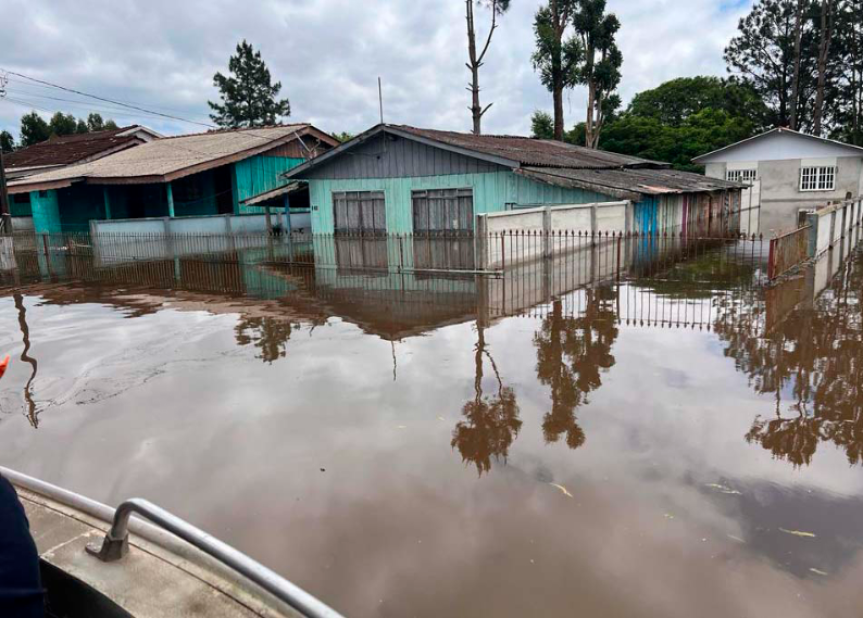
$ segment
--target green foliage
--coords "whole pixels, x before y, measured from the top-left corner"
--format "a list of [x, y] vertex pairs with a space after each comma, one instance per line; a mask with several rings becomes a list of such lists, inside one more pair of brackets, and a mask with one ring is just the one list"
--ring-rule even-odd
[[552, 116], [546, 112], [538, 110], [534, 112], [531, 118], [531, 125], [532, 137], [540, 139], [549, 140], [554, 139], [554, 120]]
[[276, 99], [282, 87], [280, 82], [272, 83], [270, 73], [259, 52], [254, 51], [252, 46], [244, 40], [236, 46], [236, 54], [229, 59], [229, 77], [217, 72], [214, 76], [214, 84], [220, 91], [221, 104], [208, 102], [209, 106], [215, 113], [210, 115], [211, 119], [222, 128], [254, 127], [276, 124], [280, 117], [290, 116], [290, 104], [288, 99]]
[[72, 114], [64, 114], [61, 112], [56, 112], [52, 117], [49, 123], [49, 126], [52, 136], [65, 136], [75, 134], [77, 131], [77, 121]]
[[105, 124], [103, 119], [101, 115], [97, 113], [91, 113], [88, 117], [86, 123], [87, 127], [90, 132], [101, 131], [105, 129]]
[[691, 115], [678, 126], [662, 123], [658, 118], [639, 116], [629, 112], [607, 124], [601, 137], [600, 144], [602, 149], [652, 160], [670, 163], [677, 169], [688, 171], [703, 171], [700, 167], [691, 163], [693, 158], [750, 137], [758, 132], [758, 128], [752, 120], [732, 115], [721, 109], [706, 108]]
[[342, 132], [338, 133], [335, 133], [331, 136], [341, 143], [345, 143], [345, 142], [349, 141], [355, 137], [355, 135], [349, 132]]
[[3, 130], [5, 131], [0, 132], [0, 152], [8, 153], [14, 151], [15, 147], [15, 143], [14, 138], [10, 132]]
[[76, 129], [75, 133], [80, 134], [85, 134], [90, 132], [87, 122], [83, 119], [78, 119], [76, 123]]
[[47, 140], [51, 134], [51, 129], [48, 124], [36, 111], [32, 112], [21, 117], [21, 125], [20, 132], [21, 146], [25, 147]]
[[111, 119], [105, 121], [104, 128], [103, 130], [116, 130], [119, 128], [115, 121]]
[[652, 90], [645, 91], [635, 95], [627, 111], [633, 115], [644, 118], [652, 118], [663, 124], [675, 127], [681, 126], [695, 114], [705, 109], [722, 110], [732, 115], [748, 118], [765, 129], [769, 111], [753, 88], [735, 81], [712, 76], [702, 77], [680, 78], [669, 81]]

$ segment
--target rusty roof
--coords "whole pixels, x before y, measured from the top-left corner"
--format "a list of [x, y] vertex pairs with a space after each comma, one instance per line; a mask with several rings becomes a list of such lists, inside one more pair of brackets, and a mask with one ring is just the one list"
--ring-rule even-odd
[[746, 188], [744, 184], [666, 168], [660, 169], [638, 168], [595, 170], [562, 168], [525, 167], [515, 171], [523, 175], [545, 183], [563, 187], [589, 190], [625, 199], [637, 200], [644, 195], [659, 195], [708, 192]]
[[516, 162], [523, 166], [548, 167], [578, 169], [602, 169], [632, 167], [671, 167], [666, 163], [652, 161], [626, 155], [591, 149], [562, 142], [518, 136], [498, 135], [480, 135], [425, 129], [402, 125], [396, 125], [389, 128], [433, 141]]
[[5, 166], [10, 169], [21, 168], [67, 166], [143, 143], [145, 141], [133, 135], [123, 135], [135, 130], [137, 126], [129, 126], [112, 130], [50, 138], [50, 139], [16, 151], [4, 156]]

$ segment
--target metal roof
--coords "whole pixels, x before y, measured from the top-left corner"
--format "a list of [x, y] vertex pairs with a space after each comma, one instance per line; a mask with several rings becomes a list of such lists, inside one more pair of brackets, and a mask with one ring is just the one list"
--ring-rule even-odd
[[8, 185], [11, 193], [47, 188], [59, 188], [80, 180], [95, 184], [138, 184], [167, 182], [209, 169], [251, 157], [297, 139], [316, 139], [333, 146], [338, 143], [334, 138], [308, 124], [294, 124], [281, 126], [219, 131], [158, 139], [108, 156], [95, 161], [38, 174]]
[[707, 192], [747, 188], [745, 184], [707, 177], [699, 174], [667, 169], [580, 170], [564, 168], [547, 168], [527, 167], [515, 171], [535, 180], [562, 187], [589, 190], [624, 199], [637, 200], [644, 195], [660, 195]]
[[145, 141], [135, 135], [135, 131], [144, 127], [130, 126], [117, 129], [65, 136], [53, 137], [45, 141], [15, 151], [4, 156], [4, 163], [7, 169], [49, 167], [71, 165], [100, 155], [109, 154], [141, 143]]

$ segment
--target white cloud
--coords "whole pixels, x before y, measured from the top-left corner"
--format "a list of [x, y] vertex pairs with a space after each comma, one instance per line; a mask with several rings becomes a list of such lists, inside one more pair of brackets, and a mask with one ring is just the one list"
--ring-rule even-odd
[[[240, 3], [224, 0], [153, 0], [149, 2], [93, 0], [70, 3], [27, 0], [2, 0], [2, 14], [17, 16], [16, 28], [6, 30], [2, 68], [207, 123], [207, 100], [216, 98], [211, 75], [224, 68], [237, 41], [245, 37], [259, 49], [292, 103], [294, 119], [313, 122], [329, 131], [362, 131], [378, 121], [377, 76], [383, 77], [386, 119], [391, 122], [463, 130], [469, 128], [465, 33], [462, 1], [453, 0], [275, 0]], [[623, 26], [618, 39], [625, 58], [622, 92], [625, 99], [677, 76], [724, 73], [723, 49], [752, 0], [730, 3], [717, 0], [609, 0], [609, 9], [619, 14]], [[530, 115], [536, 108], [550, 109], [550, 96], [540, 84], [529, 60], [534, 46], [532, 21], [540, 0], [517, 0], [502, 21], [481, 75], [484, 103], [495, 102], [485, 121], [486, 132], [527, 133]], [[91, 108], [122, 122], [141, 122], [171, 134], [195, 130], [195, 126], [108, 109], [108, 104], [56, 101], [78, 97], [14, 80], [9, 86], [9, 100], [0, 103], [0, 127], [17, 133], [19, 116], [33, 107], [85, 115]], [[583, 118], [584, 93], [578, 88], [566, 96], [567, 126]]]

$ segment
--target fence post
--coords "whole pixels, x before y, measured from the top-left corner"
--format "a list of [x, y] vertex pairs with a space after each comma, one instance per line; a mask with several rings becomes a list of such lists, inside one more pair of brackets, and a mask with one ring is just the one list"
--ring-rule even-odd
[[547, 205], [543, 211], [543, 258], [551, 258], [551, 213], [550, 209]]
[[479, 270], [487, 270], [488, 266], [487, 243], [488, 243], [487, 232], [487, 218], [483, 215], [476, 215], [476, 222], [475, 251], [477, 258], [477, 265]]

